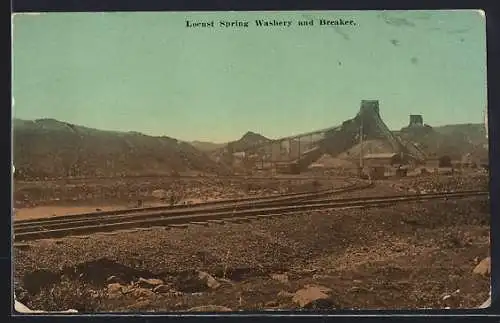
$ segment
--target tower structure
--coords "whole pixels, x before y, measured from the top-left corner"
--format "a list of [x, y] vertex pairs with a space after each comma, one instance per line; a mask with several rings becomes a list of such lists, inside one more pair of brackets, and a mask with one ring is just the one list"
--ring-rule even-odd
[[422, 127], [423, 125], [423, 119], [422, 115], [410, 115], [409, 126], [410, 127]]
[[379, 112], [379, 101], [377, 100], [362, 100], [361, 102], [360, 113], [363, 114], [367, 114], [374, 113], [378, 116], [380, 115]]

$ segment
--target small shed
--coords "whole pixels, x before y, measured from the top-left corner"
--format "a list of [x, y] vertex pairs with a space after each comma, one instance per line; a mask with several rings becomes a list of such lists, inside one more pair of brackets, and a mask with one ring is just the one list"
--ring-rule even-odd
[[375, 167], [370, 167], [369, 172], [371, 180], [372, 179], [378, 180], [380, 179], [384, 179], [385, 177], [385, 167], [381, 166], [373, 166]]
[[289, 162], [278, 162], [276, 163], [275, 164], [275, 168], [277, 173], [286, 174], [298, 174], [301, 172], [297, 163]]

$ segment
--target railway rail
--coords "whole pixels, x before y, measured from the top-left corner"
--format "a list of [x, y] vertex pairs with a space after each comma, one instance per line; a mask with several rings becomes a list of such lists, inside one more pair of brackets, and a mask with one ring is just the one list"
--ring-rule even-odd
[[320, 198], [328, 195], [344, 193], [356, 190], [360, 190], [372, 187], [374, 183], [368, 182], [357, 182], [349, 181], [347, 185], [336, 188], [332, 188], [310, 192], [289, 193], [285, 194], [266, 196], [219, 200], [192, 204], [185, 204], [169, 206], [163, 206], [136, 208], [118, 210], [102, 211], [74, 214], [70, 214], [53, 218], [49, 218], [18, 220], [14, 220], [14, 227], [22, 226], [30, 224], [48, 223], [72, 220], [93, 219], [121, 215], [136, 214], [165, 211], [170, 211], [175, 212], [181, 210], [185, 211], [190, 210], [213, 208], [224, 208], [230, 205], [233, 210], [236, 207], [247, 207], [270, 203], [274, 203], [300, 201], [316, 198]]
[[325, 211], [342, 208], [377, 207], [387, 206], [397, 203], [441, 199], [453, 199], [480, 196], [488, 196], [489, 192], [485, 191], [461, 191], [440, 193], [354, 198], [333, 199], [329, 198], [319, 198], [307, 201], [301, 200], [284, 200], [265, 203], [216, 208], [196, 208], [154, 212], [140, 212], [136, 214], [118, 215], [100, 218], [62, 219], [58, 221], [40, 221], [36, 223], [25, 223], [14, 227], [14, 235], [15, 241], [23, 241], [47, 238], [57, 238], [65, 236], [122, 230], [163, 226], [168, 227], [185, 226], [191, 224], [206, 225], [210, 222], [221, 223], [228, 221], [236, 222], [269, 217], [289, 215], [312, 211]]

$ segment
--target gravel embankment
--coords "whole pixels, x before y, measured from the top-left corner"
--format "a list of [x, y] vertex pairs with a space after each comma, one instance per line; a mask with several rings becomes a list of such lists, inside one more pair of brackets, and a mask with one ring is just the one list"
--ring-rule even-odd
[[[233, 309], [292, 308], [297, 307], [289, 299], [278, 296], [282, 291], [294, 292], [307, 284], [319, 284], [329, 287], [337, 308], [356, 308], [475, 307], [487, 298], [490, 280], [471, 273], [477, 262], [489, 254], [489, 208], [487, 200], [483, 198], [457, 200], [421, 202], [382, 208], [340, 210], [253, 221], [249, 223], [202, 226], [190, 226], [185, 229], [155, 229], [110, 235], [98, 234], [83, 238], [77, 237], [34, 242], [15, 248], [15, 278], [19, 296], [30, 308], [51, 310], [73, 308], [90, 311], [115, 310], [182, 310], [194, 306], [212, 304], [226, 306]], [[185, 270], [198, 269], [217, 277], [224, 276], [232, 280], [218, 289], [196, 294], [159, 294], [137, 297], [109, 298], [104, 291], [103, 281], [110, 276], [124, 274], [130, 279], [157, 278], [173, 283]], [[25, 291], [44, 281], [59, 279], [63, 273], [69, 278], [75, 270], [81, 281], [71, 280], [41, 287], [43, 291], [30, 294]], [[289, 282], [280, 282], [268, 276], [274, 273], [286, 273]], [[461, 290], [449, 298], [444, 297], [457, 290]]]

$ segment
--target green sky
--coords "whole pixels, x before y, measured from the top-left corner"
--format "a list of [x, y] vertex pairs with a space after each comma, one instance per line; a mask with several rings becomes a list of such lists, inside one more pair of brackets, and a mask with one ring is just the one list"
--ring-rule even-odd
[[[165, 135], [185, 140], [208, 140], [218, 142], [236, 139], [249, 130], [261, 133], [269, 137], [279, 137], [334, 126], [355, 115], [362, 99], [380, 99], [381, 115], [390, 128], [397, 129], [408, 124], [408, 114], [423, 114], [425, 122], [431, 125], [458, 123], [482, 123], [486, 99], [486, 84], [485, 17], [478, 11], [391, 12], [387, 13], [373, 12], [137, 13], [47, 13], [35, 15], [15, 15], [13, 19], [13, 93], [15, 101], [14, 116], [23, 119], [51, 118], [96, 128], [111, 130], [137, 131], [153, 135]], [[255, 27], [255, 19], [293, 20], [292, 27]], [[345, 18], [355, 20], [356, 26], [318, 26], [320, 18], [332, 19]], [[221, 21], [249, 21], [249, 28], [221, 28], [216, 25]], [[215, 21], [216, 28], [186, 28], [186, 21]], [[314, 19], [315, 27], [298, 26], [297, 21]]]

